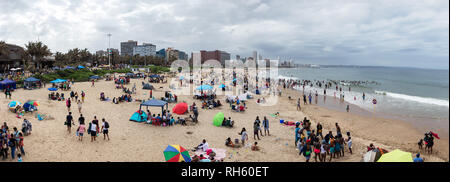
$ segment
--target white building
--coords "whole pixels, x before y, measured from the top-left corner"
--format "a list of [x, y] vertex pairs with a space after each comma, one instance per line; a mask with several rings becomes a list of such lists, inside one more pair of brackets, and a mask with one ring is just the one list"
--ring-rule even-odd
[[156, 45], [145, 43], [141, 44], [143, 45], [138, 45], [133, 48], [133, 55], [148, 56], [156, 56]]

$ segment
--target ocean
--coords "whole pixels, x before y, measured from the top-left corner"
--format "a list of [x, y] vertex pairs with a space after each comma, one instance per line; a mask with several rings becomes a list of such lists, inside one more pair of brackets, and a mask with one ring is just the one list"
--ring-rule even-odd
[[[281, 78], [287, 78], [316, 81], [325, 81], [329, 80], [342, 81], [342, 92], [336, 90], [334, 85], [326, 91], [327, 97], [334, 97], [335, 92], [338, 99], [342, 93], [344, 96], [344, 100], [349, 103], [357, 106], [369, 112], [372, 112], [385, 117], [403, 120], [411, 123], [418, 128], [425, 131], [427, 130], [442, 131], [448, 136], [449, 124], [449, 70], [438, 70], [411, 68], [377, 67], [322, 67], [320, 68], [281, 68], [277, 71]], [[319, 95], [324, 95], [324, 85], [320, 88], [314, 85], [313, 87], [305, 86], [305, 93], [309, 94], [310, 90], [313, 96], [317, 90]], [[350, 81], [366, 81], [370, 84], [347, 85]], [[378, 104], [374, 105], [372, 102], [372, 99], [376, 99]], [[364, 91], [366, 97], [363, 101], [362, 95]], [[345, 111], [346, 105], [342, 105], [342, 110]], [[304, 88], [297, 88], [300, 92]], [[349, 87], [351, 87], [351, 91], [349, 93]]]

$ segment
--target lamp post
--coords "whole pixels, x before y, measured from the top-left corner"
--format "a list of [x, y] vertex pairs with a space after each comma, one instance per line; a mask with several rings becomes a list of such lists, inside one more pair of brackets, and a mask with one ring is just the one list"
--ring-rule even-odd
[[111, 69], [111, 62], [110, 57], [112, 56], [110, 56], [112, 52], [111, 48], [110, 47], [110, 37], [113, 35], [110, 33], [107, 34], [109, 40], [108, 51], [108, 56], [109, 66]]

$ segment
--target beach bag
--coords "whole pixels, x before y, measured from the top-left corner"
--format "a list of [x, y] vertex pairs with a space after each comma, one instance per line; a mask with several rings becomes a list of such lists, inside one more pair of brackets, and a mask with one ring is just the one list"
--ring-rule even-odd
[[89, 123], [89, 128], [88, 126], [87, 133], [90, 134], [91, 132], [91, 123]]

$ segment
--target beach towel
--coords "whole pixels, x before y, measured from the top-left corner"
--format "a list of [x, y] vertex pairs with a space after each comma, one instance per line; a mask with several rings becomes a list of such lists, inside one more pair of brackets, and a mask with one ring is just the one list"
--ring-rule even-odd
[[[214, 158], [217, 160], [221, 160], [226, 158], [226, 150], [221, 148], [211, 148], [216, 154]], [[196, 151], [195, 154], [195, 155], [200, 156], [202, 153], [204, 157], [208, 156], [207, 153], [207, 152], [200, 151]], [[192, 155], [191, 157], [193, 157]]]
[[271, 117], [279, 117], [275, 114], [270, 114]]

